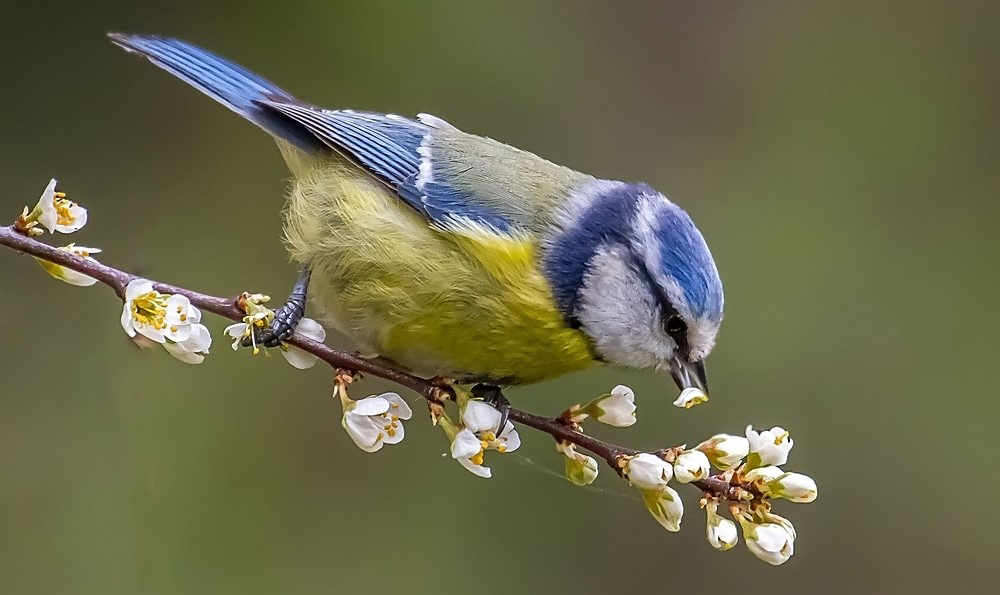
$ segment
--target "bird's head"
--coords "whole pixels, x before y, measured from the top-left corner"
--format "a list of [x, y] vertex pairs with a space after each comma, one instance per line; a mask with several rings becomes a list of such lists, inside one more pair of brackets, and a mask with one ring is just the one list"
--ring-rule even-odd
[[707, 393], [704, 360], [713, 347], [723, 316], [723, 289], [714, 260], [703, 237], [686, 212], [659, 193], [644, 185], [596, 181], [564, 216], [562, 230], [549, 247], [547, 267], [550, 274], [569, 274], [570, 278], [557, 286], [561, 306], [590, 338], [600, 359], [627, 367], [668, 370], [680, 388], [696, 387]]

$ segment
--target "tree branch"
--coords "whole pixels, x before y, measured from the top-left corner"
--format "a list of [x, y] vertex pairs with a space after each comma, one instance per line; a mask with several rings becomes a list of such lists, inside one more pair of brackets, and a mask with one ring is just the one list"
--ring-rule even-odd
[[[12, 226], [0, 227], [0, 244], [19, 252], [54, 263], [91, 277], [112, 289], [120, 299], [124, 299], [125, 287], [137, 276], [92, 260], [86, 259], [55, 248], [27, 236]], [[405, 387], [420, 394], [429, 401], [438, 401], [441, 391], [449, 390], [444, 384], [390, 368], [376, 362], [334, 349], [296, 333], [288, 342], [319, 358], [334, 368], [375, 376]], [[636, 455], [639, 451], [606, 442], [580, 432], [560, 418], [549, 418], [510, 408], [509, 420], [551, 435], [555, 439], [572, 443], [602, 458], [620, 475], [623, 457]], [[155, 289], [161, 293], [183, 295], [200, 309], [234, 321], [241, 321], [246, 314], [237, 304], [237, 299], [212, 296], [164, 283], [154, 283]], [[691, 484], [716, 497], [737, 501], [740, 489], [747, 486], [732, 483], [726, 476], [716, 475]]]

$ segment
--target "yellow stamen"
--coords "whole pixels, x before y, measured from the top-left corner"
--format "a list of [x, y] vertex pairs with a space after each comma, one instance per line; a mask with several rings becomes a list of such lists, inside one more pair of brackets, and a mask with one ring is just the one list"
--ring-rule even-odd
[[139, 296], [132, 300], [131, 306], [132, 316], [135, 322], [146, 326], [150, 326], [157, 330], [160, 330], [166, 327], [165, 320], [165, 298], [156, 291], [153, 291]]
[[784, 433], [780, 435], [775, 438], [774, 443], [775, 445], [779, 445], [787, 439], [789, 435], [789, 431], [785, 431]]
[[481, 451], [470, 458], [470, 461], [477, 465], [482, 465], [484, 461], [484, 455], [483, 451]]
[[76, 206], [75, 204], [67, 200], [63, 197], [58, 197], [58, 195], [62, 193], [56, 193], [58, 198], [54, 200], [54, 204], [57, 215], [57, 224], [67, 226], [72, 224], [76, 221], [76, 217], [72, 215], [70, 209]]

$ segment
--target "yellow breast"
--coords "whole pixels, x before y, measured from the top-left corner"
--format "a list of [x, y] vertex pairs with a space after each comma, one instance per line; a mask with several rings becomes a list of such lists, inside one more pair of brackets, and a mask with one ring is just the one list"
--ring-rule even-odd
[[529, 383], [589, 366], [594, 361], [585, 335], [565, 325], [537, 261], [537, 241], [526, 236], [516, 237], [469, 225], [456, 230], [438, 230], [377, 182], [348, 164], [332, 160], [298, 169], [286, 212], [286, 242], [293, 259], [312, 268], [311, 296], [329, 323], [359, 343], [364, 350], [393, 360], [421, 374], [504, 384]]

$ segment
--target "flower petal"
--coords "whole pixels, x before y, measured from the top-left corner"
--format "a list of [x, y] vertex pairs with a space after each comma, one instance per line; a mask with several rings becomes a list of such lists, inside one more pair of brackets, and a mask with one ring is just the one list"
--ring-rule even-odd
[[186, 350], [181, 344], [169, 342], [163, 344], [164, 349], [174, 357], [182, 362], [190, 364], [199, 364], [203, 362], [205, 358], [202, 354]]
[[390, 412], [403, 420], [409, 420], [412, 416], [412, 410], [408, 404], [399, 394], [392, 392], [381, 394], [380, 397], [386, 400], [390, 405]]
[[151, 281], [144, 279], [138, 278], [129, 282], [126, 287], [125, 296], [125, 300], [129, 302], [140, 296], [154, 291], [153, 283]]
[[142, 335], [151, 340], [163, 344], [166, 340], [162, 332], [159, 331], [148, 325], [141, 324], [139, 325], [135, 325], [135, 330]]
[[123, 306], [123, 310], [120, 321], [123, 330], [131, 337], [135, 337], [136, 333], [133, 322], [130, 303], [126, 302]]
[[450, 449], [452, 458], [459, 459], [467, 459], [480, 453], [482, 449], [481, 442], [470, 429], [465, 428], [458, 432], [453, 441]]
[[326, 330], [320, 323], [310, 318], [302, 318], [296, 328], [295, 331], [310, 339], [320, 342], [324, 341], [326, 337]]
[[509, 421], [506, 421], [505, 428], [498, 439], [505, 447], [505, 452], [511, 452], [517, 450], [521, 444], [519, 434], [515, 429], [513, 424]]
[[457, 458], [458, 462], [465, 468], [477, 476], [484, 478], [491, 478], [491, 468], [481, 465], [477, 465], [467, 458]]
[[350, 413], [359, 416], [367, 416], [380, 415], [389, 411], [390, 407], [390, 401], [381, 396], [370, 396], [359, 400], [355, 403], [354, 407], [350, 409]]
[[55, 190], [57, 182], [53, 177], [43, 191], [38, 201], [37, 206], [41, 212], [38, 221], [51, 234], [56, 230], [57, 214], [54, 203], [55, 199]]
[[498, 410], [492, 406], [480, 400], [473, 399], [468, 401], [462, 414], [463, 425], [474, 432], [479, 432], [492, 431], [497, 434], [499, 424], [502, 416]]
[[288, 345], [286, 349], [282, 348], [280, 351], [287, 362], [297, 369], [308, 369], [314, 366], [318, 359], [316, 356], [292, 345]]
[[91, 277], [68, 268], [39, 258], [35, 258], [36, 262], [51, 276], [57, 279], [74, 286], [88, 287], [93, 285], [98, 281]]

